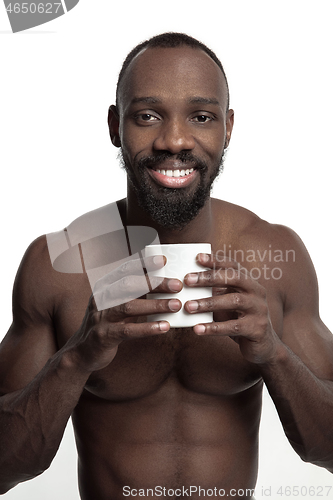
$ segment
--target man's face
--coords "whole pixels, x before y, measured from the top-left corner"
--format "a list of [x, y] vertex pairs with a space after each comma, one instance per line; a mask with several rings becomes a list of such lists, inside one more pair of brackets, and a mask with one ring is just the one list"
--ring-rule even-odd
[[118, 136], [123, 164], [126, 169], [130, 183], [130, 187], [134, 192], [141, 207], [146, 210], [155, 221], [162, 226], [176, 229], [181, 228], [197, 215], [209, 197], [212, 184], [221, 169], [224, 149], [230, 139], [233, 115], [231, 110], [227, 113], [227, 93], [225, 81], [221, 71], [215, 63], [204, 51], [187, 47], [170, 49], [157, 48], [144, 50], [131, 63], [124, 77], [120, 91]]

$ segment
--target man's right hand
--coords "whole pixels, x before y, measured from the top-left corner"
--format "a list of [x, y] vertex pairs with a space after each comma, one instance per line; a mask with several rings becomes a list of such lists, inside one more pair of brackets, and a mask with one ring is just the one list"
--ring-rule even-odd
[[[83, 370], [91, 372], [104, 368], [112, 361], [117, 352], [118, 346], [122, 341], [164, 333], [170, 329], [170, 325], [167, 321], [149, 322], [149, 315], [163, 312], [167, 313], [179, 311], [182, 305], [178, 299], [156, 299], [142, 298], [147, 288], [147, 276], [143, 275], [141, 259], [133, 260], [126, 262], [105, 276], [96, 283], [93, 294], [90, 298], [86, 313], [80, 328], [72, 337], [67, 344], [75, 363]], [[182, 282], [176, 279], [149, 277], [150, 289], [157, 293], [178, 293], [182, 288]], [[145, 267], [148, 272], [164, 267], [165, 263], [163, 256], [145, 258]], [[99, 311], [96, 304], [112, 304], [112, 302], [118, 305]], [[129, 296], [140, 297], [128, 301]]]

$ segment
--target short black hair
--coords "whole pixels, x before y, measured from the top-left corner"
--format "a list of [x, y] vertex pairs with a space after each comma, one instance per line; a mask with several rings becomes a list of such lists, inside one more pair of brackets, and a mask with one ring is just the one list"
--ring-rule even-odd
[[194, 38], [184, 33], [168, 32], [153, 37], [147, 40], [142, 42], [132, 49], [130, 53], [127, 56], [122, 66], [118, 79], [116, 91], [116, 105], [119, 110], [119, 101], [120, 85], [126, 71], [132, 60], [145, 48], [174, 48], [182, 46], [186, 46], [197, 49], [200, 49], [207, 53], [218, 66], [221, 70], [225, 80], [227, 89], [227, 111], [229, 108], [229, 88], [226, 76], [221, 62], [214, 52], [201, 42]]

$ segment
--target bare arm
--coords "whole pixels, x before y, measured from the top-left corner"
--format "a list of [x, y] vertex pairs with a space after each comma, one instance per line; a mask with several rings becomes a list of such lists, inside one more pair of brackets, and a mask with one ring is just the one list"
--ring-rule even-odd
[[[57, 350], [52, 318], [54, 313], [56, 299], [62, 292], [62, 275], [51, 268], [44, 237], [31, 244], [22, 262], [14, 285], [13, 324], [0, 347], [0, 494], [4, 493], [20, 482], [33, 478], [48, 468], [54, 457], [61, 441], [66, 424], [81, 395], [83, 389], [91, 373], [108, 365], [115, 357], [119, 343], [125, 339], [163, 333], [169, 330], [169, 324], [165, 322], [141, 323], [137, 318], [157, 312], [170, 312], [169, 300], [150, 300], [138, 299], [101, 311], [96, 310], [97, 295], [114, 298], [133, 290], [135, 286], [142, 290], [142, 277], [137, 275], [138, 269], [142, 275], [141, 261], [131, 261], [128, 265], [120, 267], [101, 280], [94, 295], [90, 300], [80, 328], [61, 349]], [[169, 291], [168, 280], [164, 280], [155, 290]]]
[[46, 244], [41, 240], [36, 240], [28, 250], [22, 262], [14, 285], [13, 304], [13, 323], [0, 347], [0, 494], [4, 493], [20, 482], [32, 478], [44, 471], [50, 464], [59, 446], [67, 422], [79, 398], [89, 374], [77, 370], [66, 355], [66, 350], [57, 351], [52, 321], [52, 307], [50, 273]]
[[333, 335], [322, 322], [319, 316], [319, 303], [317, 279], [310, 257], [299, 238], [291, 233], [290, 235], [297, 249], [297, 257], [285, 275], [285, 298], [282, 342], [278, 345], [275, 358], [269, 363], [262, 365], [262, 374], [268, 389], [277, 409], [287, 437], [295, 450], [303, 460], [324, 467], [333, 473]]
[[[238, 342], [241, 352], [246, 359], [258, 366], [276, 407], [286, 434], [291, 444], [303, 460], [324, 467], [333, 473], [333, 336], [319, 319], [317, 281], [313, 266], [305, 248], [297, 236], [285, 228], [278, 228], [278, 236], [284, 241], [276, 243], [296, 250], [296, 261], [284, 265], [283, 278], [278, 286], [284, 295], [284, 318], [282, 335], [278, 336], [272, 326], [264, 283], [260, 284], [251, 278], [244, 268], [241, 272], [235, 262], [225, 258], [224, 262], [212, 255], [208, 262], [201, 261], [204, 265], [220, 272], [201, 272], [198, 282], [189, 286], [215, 286], [217, 291], [213, 300], [203, 299], [198, 301], [199, 305], [196, 311], [213, 310], [215, 322], [202, 326], [193, 327], [195, 332], [202, 335], [220, 335], [232, 337]], [[218, 312], [226, 310], [234, 312], [236, 319], [218, 322]], [[190, 311], [191, 304], [184, 306]]]
[[[333, 473], [333, 385], [331, 373], [326, 373], [324, 368], [316, 368], [312, 362], [302, 360], [302, 352], [295, 353], [284, 343], [278, 351], [275, 360], [268, 364], [262, 366], [262, 374], [270, 394], [275, 404], [286, 435], [295, 450], [303, 460], [325, 468]], [[318, 325], [316, 334], [320, 336], [320, 332], [326, 335], [325, 327]], [[309, 324], [303, 331], [305, 337], [309, 331]], [[332, 357], [332, 349], [328, 343], [327, 347]], [[324, 353], [323, 360], [328, 355]]]

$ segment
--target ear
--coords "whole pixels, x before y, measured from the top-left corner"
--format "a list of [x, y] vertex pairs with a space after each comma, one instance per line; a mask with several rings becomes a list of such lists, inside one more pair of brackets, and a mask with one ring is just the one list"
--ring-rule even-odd
[[228, 146], [230, 141], [234, 123], [234, 111], [231, 109], [229, 109], [227, 113], [226, 122], [226, 137], [224, 147], [225, 150]]
[[121, 147], [121, 143], [119, 133], [119, 114], [117, 108], [113, 105], [109, 107], [108, 114], [108, 123], [110, 136], [112, 144], [116, 147]]

